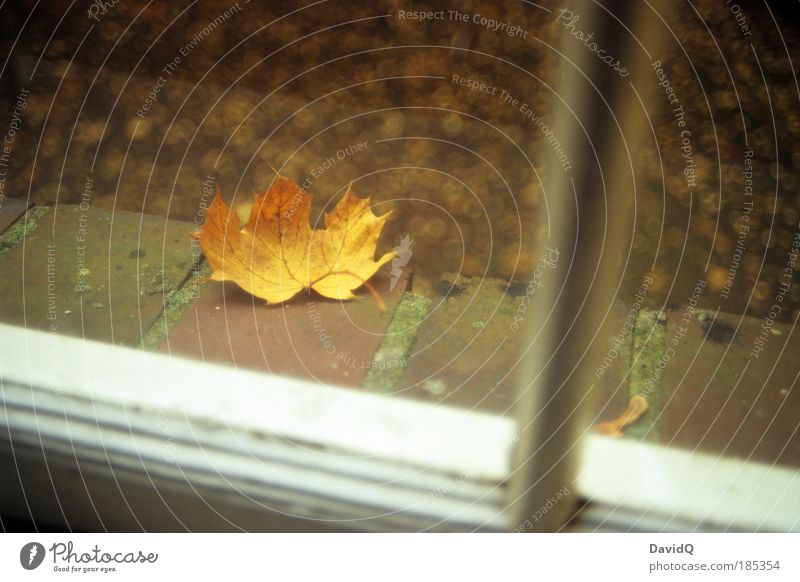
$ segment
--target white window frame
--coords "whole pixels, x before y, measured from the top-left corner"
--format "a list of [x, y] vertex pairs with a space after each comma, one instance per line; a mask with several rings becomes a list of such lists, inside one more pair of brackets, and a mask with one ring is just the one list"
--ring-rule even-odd
[[[45, 454], [49, 478], [78, 464], [82, 480], [108, 478], [110, 469], [115, 480], [152, 483], [183, 494], [201, 505], [210, 500], [264, 510], [264, 528], [278, 530], [295, 528], [377, 530], [515, 530], [521, 522], [505, 511], [516, 430], [514, 419], [246, 371], [0, 324], [0, 377], [2, 454], [6, 468]], [[574, 496], [593, 501], [572, 528], [711, 529], [800, 531], [800, 474], [790, 469], [591, 435], [583, 440], [584, 452]], [[3, 496], [0, 512], [19, 511], [21, 500]]]

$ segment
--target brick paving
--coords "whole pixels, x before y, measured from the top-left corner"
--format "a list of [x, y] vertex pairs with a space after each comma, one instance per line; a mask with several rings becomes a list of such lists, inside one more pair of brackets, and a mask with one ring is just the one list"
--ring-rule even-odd
[[[665, 368], [662, 383], [665, 403], [661, 420], [660, 443], [717, 454], [800, 467], [800, 386], [797, 381], [800, 367], [797, 356], [800, 351], [800, 338], [791, 325], [776, 324], [771, 328], [764, 351], [755, 358], [751, 356], [755, 340], [762, 332], [763, 319], [721, 314], [714, 321], [712, 312], [704, 312], [692, 321], [675, 354]], [[666, 325], [667, 337], [673, 337], [680, 324], [680, 310], [670, 311]]]
[[394, 306], [403, 294], [407, 278], [403, 278], [390, 293], [384, 294], [390, 288], [388, 274], [384, 270], [373, 278], [372, 283], [382, 294], [388, 311], [381, 312], [373, 297], [364, 289], [357, 291], [358, 299], [346, 302], [325, 299], [315, 294], [300, 294], [290, 301], [279, 305], [268, 305], [230, 283], [211, 282], [203, 288], [195, 304], [186, 312], [159, 349], [164, 352], [222, 364], [355, 387], [362, 383], [370, 367]]
[[30, 205], [28, 202], [23, 200], [10, 198], [3, 198], [0, 202], [0, 233], [5, 232], [8, 227], [12, 225], [15, 221], [23, 215]]
[[14, 245], [0, 261], [4, 291], [0, 298], [0, 322], [131, 346], [140, 345], [143, 335], [162, 312], [167, 295], [181, 284], [190, 272], [192, 263], [188, 224], [127, 212], [110, 213], [89, 207], [83, 210], [75, 204], [42, 209], [35, 228], [21, 241]]
[[[528, 343], [519, 326], [513, 323], [527, 290], [525, 283], [489, 278], [465, 277], [451, 273], [444, 275], [437, 287], [437, 297], [422, 320], [418, 338], [408, 355], [408, 366], [405, 374], [392, 392], [426, 401], [510, 415], [514, 403], [513, 386], [516, 365]], [[628, 394], [629, 335], [619, 348], [619, 354], [605, 373], [586, 390], [593, 390], [589, 396], [592, 422], [601, 422], [616, 417], [624, 409]], [[628, 311], [623, 304], [614, 302], [598, 337], [612, 337], [618, 332]], [[612, 341], [608, 339], [608, 350], [614, 347]]]
[[[528, 343], [514, 323], [527, 288], [519, 282], [445, 274], [437, 286], [434, 301], [413, 293], [409, 274], [390, 292], [388, 268], [372, 280], [388, 307], [384, 312], [363, 287], [357, 300], [341, 303], [305, 293], [284, 304], [268, 306], [230, 283], [209, 282], [200, 286], [190, 275], [197, 259], [190, 242], [190, 225], [150, 216], [67, 205], [29, 210], [26, 236], [6, 230], [0, 268], [5, 290], [0, 299], [0, 321], [126, 345], [139, 345], [147, 332], [162, 325], [166, 330], [152, 347], [162, 352], [224, 364], [506, 415], [512, 410], [514, 369]], [[800, 466], [800, 390], [798, 386], [800, 341], [790, 325], [734, 315], [674, 306], [663, 312], [647, 308], [633, 314], [624, 303], [614, 302], [597, 337], [605, 346], [588, 389], [593, 424], [621, 414], [630, 395], [643, 394], [651, 407], [644, 416], [625, 430], [626, 438], [643, 439], [672, 446], [792, 466]], [[7, 204], [0, 215], [9, 224], [22, 215], [26, 205]], [[636, 316], [633, 332], [624, 326]]]

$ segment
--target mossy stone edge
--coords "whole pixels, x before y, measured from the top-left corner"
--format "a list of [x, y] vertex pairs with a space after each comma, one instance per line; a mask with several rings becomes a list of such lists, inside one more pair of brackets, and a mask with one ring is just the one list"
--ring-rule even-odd
[[382, 340], [372, 360], [372, 364], [362, 385], [365, 390], [372, 392], [385, 393], [390, 392], [398, 386], [407, 366], [407, 358], [416, 341], [421, 324], [430, 309], [432, 301], [425, 297], [408, 291], [403, 296], [394, 309]]

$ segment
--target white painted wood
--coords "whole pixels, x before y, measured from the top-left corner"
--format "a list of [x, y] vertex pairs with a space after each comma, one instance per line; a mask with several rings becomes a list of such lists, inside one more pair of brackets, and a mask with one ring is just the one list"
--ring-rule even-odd
[[784, 467], [637, 442], [591, 435], [585, 441], [584, 460], [577, 482], [579, 492], [586, 498], [602, 505], [612, 514], [615, 507], [629, 515], [658, 516], [663, 527], [669, 530], [671, 521], [696, 524], [697, 529], [726, 530], [800, 532], [800, 472]]
[[47, 461], [71, 460], [90, 474], [112, 473], [149, 480], [161, 486], [205, 490], [229, 503], [248, 503], [271, 513], [286, 513], [288, 518], [333, 520], [334, 527], [378, 529], [507, 529], [500, 512], [505, 499], [501, 484], [508, 470], [514, 423], [509, 419], [369, 394], [282, 377], [264, 375], [161, 355], [0, 325], [6, 348], [0, 352], [4, 433], [13, 435], [15, 454], [46, 454]]
[[[48, 459], [77, 459], [83, 471], [96, 472], [112, 467], [116, 474], [145, 476], [161, 486], [171, 483], [188, 488], [212, 490], [228, 499], [257, 500], [262, 509], [288, 513], [295, 518], [306, 519], [323, 516], [328, 520], [371, 519], [393, 530], [392, 519], [380, 519], [398, 513], [415, 515], [414, 529], [450, 522], [447, 529], [499, 528], [495, 518], [498, 503], [502, 502], [501, 492], [455, 479], [444, 480], [435, 487], [409, 473], [404, 480], [385, 480], [348, 473], [345, 459], [337, 470], [305, 464], [283, 462], [269, 457], [256, 457], [213, 448], [199, 443], [169, 442], [166, 450], [163, 439], [143, 435], [135, 430], [100, 426], [57, 417], [38, 416], [38, 429], [31, 431], [31, 414], [11, 408], [6, 418], [8, 426], [15, 434], [14, 443], [18, 453], [25, 448], [46, 450]], [[380, 475], [381, 467], [377, 466], [375, 473]]]
[[[172, 490], [202, 508], [206, 498], [244, 507], [247, 517], [255, 511], [286, 517], [274, 527], [280, 529], [291, 520], [368, 530], [470, 529], [511, 530], [518, 526], [504, 521], [510, 453], [514, 443], [514, 424], [511, 419], [243, 371], [166, 356], [0, 325], [0, 441], [0, 462], [7, 466], [28, 458], [28, 465], [47, 460], [46, 476], [79, 489], [85, 479], [109, 484], [121, 480]], [[701, 529], [800, 531], [800, 476], [788, 469], [593, 435], [585, 439], [583, 461], [573, 497], [591, 500], [595, 511], [584, 513], [591, 520], [602, 514], [605, 527], [685, 530], [690, 523]], [[21, 501], [3, 493], [0, 512]], [[77, 515], [92, 513], [92, 506], [72, 508]], [[151, 526], [158, 528], [158, 518], [149, 515]]]
[[498, 480], [508, 475], [514, 424], [511, 419], [376, 395], [284, 377], [267, 375], [105, 344], [0, 325], [5, 347], [0, 353], [0, 376], [3, 380], [30, 386], [59, 395], [111, 404], [124, 410], [143, 408], [159, 412], [162, 416], [191, 418], [246, 431], [252, 431], [348, 451], [367, 457], [373, 456], [454, 473], [465, 473], [477, 479]]

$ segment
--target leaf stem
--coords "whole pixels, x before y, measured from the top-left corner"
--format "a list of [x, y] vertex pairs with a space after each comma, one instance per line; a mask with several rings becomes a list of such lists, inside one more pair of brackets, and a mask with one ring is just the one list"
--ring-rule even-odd
[[370, 291], [376, 302], [380, 311], [385, 313], [386, 309], [386, 306], [382, 299], [380, 295], [377, 291], [372, 284], [365, 280], [363, 283], [366, 288]]

